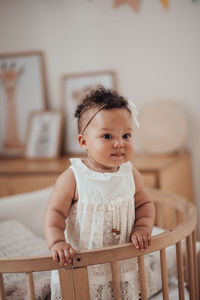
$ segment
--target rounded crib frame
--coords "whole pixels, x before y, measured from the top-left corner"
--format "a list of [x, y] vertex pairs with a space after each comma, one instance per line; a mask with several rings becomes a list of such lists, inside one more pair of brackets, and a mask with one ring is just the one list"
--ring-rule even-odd
[[[69, 299], [86, 300], [90, 299], [87, 266], [92, 265], [106, 263], [111, 263], [114, 298], [120, 300], [120, 283], [118, 277], [118, 261], [134, 257], [138, 257], [138, 265], [141, 296], [141, 300], [147, 300], [147, 296], [144, 261], [144, 255], [160, 250], [160, 258], [163, 298], [165, 300], [169, 299], [168, 282], [168, 278], [166, 262], [166, 247], [172, 245], [176, 245], [176, 251], [177, 271], [179, 295], [179, 300], [184, 300], [184, 280], [186, 281], [191, 300], [199, 300], [198, 270], [196, 248], [196, 233], [197, 215], [195, 206], [180, 196], [159, 190], [152, 189], [148, 189], [151, 197], [155, 204], [156, 212], [155, 225], [159, 226], [167, 230], [166, 231], [153, 237], [151, 246], [143, 252], [134, 248], [132, 243], [78, 252], [74, 257], [72, 262], [65, 267], [60, 265], [52, 260], [50, 256], [31, 257], [0, 259], [0, 300], [6, 299], [5, 294], [2, 273], [26, 273], [27, 279], [27, 286], [30, 300], [34, 300], [35, 296], [33, 276], [33, 272], [53, 270], [59, 270], [62, 299]], [[181, 242], [184, 238], [186, 241], [186, 259], [183, 261], [183, 256]]]

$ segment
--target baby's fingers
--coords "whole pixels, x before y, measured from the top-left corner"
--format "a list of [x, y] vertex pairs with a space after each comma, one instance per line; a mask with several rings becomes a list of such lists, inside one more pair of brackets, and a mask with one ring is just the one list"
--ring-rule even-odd
[[144, 251], [144, 243], [143, 236], [139, 234], [138, 233], [137, 238], [140, 250], [143, 251]]
[[64, 251], [66, 260], [65, 265], [69, 264], [67, 263], [72, 261], [70, 260], [72, 260], [74, 255], [76, 252], [73, 248], [72, 248], [67, 248], [69, 249], [65, 249], [65, 253]]
[[71, 259], [73, 258], [76, 252], [75, 249], [71, 248], [70, 247], [69, 252]]
[[145, 249], [147, 249], [149, 247], [150, 243], [150, 235], [148, 234], [143, 234], [142, 238], [143, 237], [144, 250]]
[[53, 251], [52, 256], [54, 261], [59, 262], [59, 256], [57, 251], [55, 251], [57, 250]]
[[137, 238], [138, 237], [134, 234], [132, 234], [131, 239], [133, 243], [134, 246], [136, 246], [134, 247], [138, 249], [139, 248], [139, 244]]
[[148, 241], [148, 246], [152, 245], [151, 244], [151, 234], [148, 233], [147, 237]]
[[60, 248], [58, 252], [59, 258], [59, 263], [60, 265], [64, 265], [66, 261], [66, 254], [65, 250], [61, 249]]
[[144, 251], [144, 243], [142, 235], [137, 233], [138, 234], [133, 234], [131, 238], [131, 239], [133, 243], [136, 248], [142, 250], [140, 251]]

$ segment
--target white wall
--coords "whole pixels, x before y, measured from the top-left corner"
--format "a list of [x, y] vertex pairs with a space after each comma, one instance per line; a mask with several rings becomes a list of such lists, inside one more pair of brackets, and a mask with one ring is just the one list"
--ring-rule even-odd
[[186, 110], [189, 116], [190, 124], [190, 134], [187, 145], [192, 154], [195, 191], [195, 199], [200, 213], [200, 141], [199, 137], [200, 125], [200, 1], [184, 0], [171, 0], [169, 11], [165, 11], [158, 0], [141, 0], [141, 8], [139, 13], [134, 12], [130, 6], [124, 5], [114, 9], [113, 4], [114, 0], [6, 0], [0, 0], [0, 52], [8, 52], [30, 50], [43, 50], [46, 55], [46, 64], [50, 107], [60, 107], [61, 100], [60, 85], [60, 78], [63, 73], [97, 70], [112, 69], [117, 71], [119, 91], [125, 96], [132, 97], [139, 108], [146, 103], [152, 100], [173, 100], [181, 104]]

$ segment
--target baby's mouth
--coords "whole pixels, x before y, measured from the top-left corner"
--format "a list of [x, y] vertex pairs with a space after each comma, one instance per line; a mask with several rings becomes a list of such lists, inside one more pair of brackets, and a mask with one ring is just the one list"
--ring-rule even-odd
[[118, 152], [119, 153], [114, 153], [110, 155], [114, 157], [119, 157], [124, 156], [124, 153]]

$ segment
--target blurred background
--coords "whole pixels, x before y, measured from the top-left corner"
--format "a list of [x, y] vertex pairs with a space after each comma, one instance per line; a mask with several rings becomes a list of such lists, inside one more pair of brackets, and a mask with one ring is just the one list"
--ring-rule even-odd
[[[157, 0], [145, 0], [137, 1], [139, 4], [138, 9], [134, 9], [135, 0], [127, 2], [122, 0], [120, 6], [117, 0], [17, 0], [0, 0], [0, 54], [39, 50], [44, 53], [45, 63], [47, 109], [62, 109], [62, 98], [61, 79], [64, 74], [111, 70], [116, 72], [117, 90], [124, 96], [132, 99], [142, 113], [146, 106], [154, 101], [173, 102], [183, 110], [187, 119], [187, 134], [180, 143], [180, 149], [173, 149], [177, 151], [187, 149], [191, 160], [193, 191], [193, 199], [200, 213], [200, 141], [199, 137], [200, 129], [200, 1], [182, 0], [161, 1]], [[186, 126], [182, 118], [173, 116], [173, 126]], [[136, 152], [143, 152], [142, 143], [135, 144]], [[23, 114], [23, 104], [19, 109]], [[179, 185], [183, 187], [184, 183], [180, 181]], [[6, 167], [1, 175], [5, 175]], [[152, 110], [156, 111], [155, 103]], [[170, 113], [168, 117], [170, 124]], [[180, 123], [175, 122], [180, 119]], [[173, 135], [173, 130], [169, 135]], [[3, 164], [3, 158], [0, 163]]]

